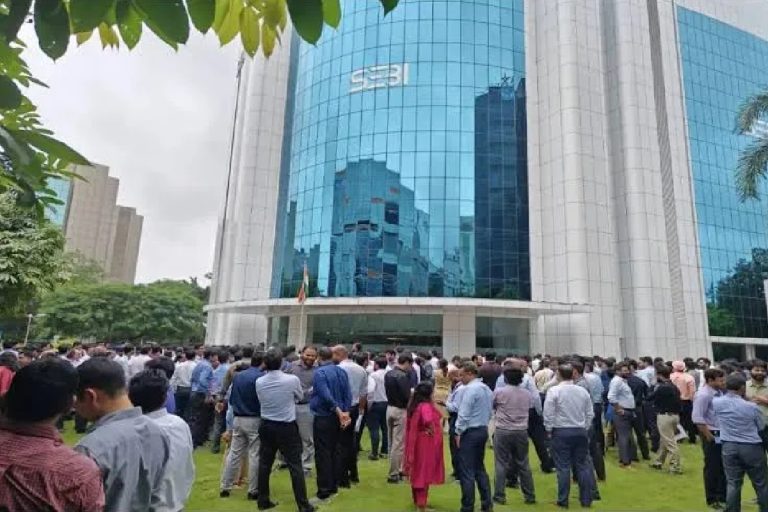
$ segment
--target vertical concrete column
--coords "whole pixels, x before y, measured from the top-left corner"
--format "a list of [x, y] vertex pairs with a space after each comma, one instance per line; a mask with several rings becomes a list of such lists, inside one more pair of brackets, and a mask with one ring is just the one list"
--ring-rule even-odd
[[476, 321], [474, 309], [468, 308], [446, 308], [443, 313], [443, 341], [442, 352], [444, 357], [449, 359], [455, 355], [466, 356], [470, 356], [476, 352]]
[[305, 312], [303, 316], [300, 312], [289, 315], [289, 321], [288, 336], [287, 341], [288, 345], [294, 345], [299, 351], [307, 344], [307, 340], [311, 338], [310, 334], [312, 331], [312, 317]]

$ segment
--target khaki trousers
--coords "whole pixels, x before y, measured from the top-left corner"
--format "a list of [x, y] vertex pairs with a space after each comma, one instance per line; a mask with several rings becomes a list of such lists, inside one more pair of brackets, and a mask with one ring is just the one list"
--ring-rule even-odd
[[669, 465], [671, 469], [680, 469], [680, 459], [679, 448], [675, 438], [680, 420], [679, 414], [657, 414], [657, 426], [660, 437], [660, 447], [655, 463], [663, 464], [668, 456], [669, 460]]
[[390, 464], [389, 473], [389, 477], [394, 478], [399, 477], [402, 468], [402, 464], [404, 449], [406, 416], [406, 410], [388, 405], [386, 414], [387, 428], [389, 447], [389, 460]]

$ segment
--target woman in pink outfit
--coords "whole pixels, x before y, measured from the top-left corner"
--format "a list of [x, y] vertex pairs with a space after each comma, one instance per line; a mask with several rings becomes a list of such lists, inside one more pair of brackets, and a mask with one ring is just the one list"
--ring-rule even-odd
[[433, 387], [430, 382], [422, 382], [416, 386], [407, 409], [406, 437], [405, 442], [405, 453], [403, 465], [403, 472], [408, 475], [411, 483], [413, 499], [416, 506], [422, 512], [426, 509], [429, 486], [443, 484], [445, 479], [443, 452], [443, 435], [441, 423], [442, 415], [432, 401]]

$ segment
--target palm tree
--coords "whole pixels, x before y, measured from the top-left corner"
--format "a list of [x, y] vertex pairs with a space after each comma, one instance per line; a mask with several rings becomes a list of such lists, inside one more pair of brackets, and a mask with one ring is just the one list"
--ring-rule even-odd
[[741, 202], [751, 199], [759, 199], [758, 190], [758, 182], [766, 178], [768, 171], [768, 134], [764, 131], [754, 132], [755, 125], [768, 115], [768, 89], [751, 97], [743, 103], [740, 108], [737, 120], [737, 130], [739, 134], [753, 134], [757, 139], [748, 145], [740, 156], [736, 172], [736, 183]]

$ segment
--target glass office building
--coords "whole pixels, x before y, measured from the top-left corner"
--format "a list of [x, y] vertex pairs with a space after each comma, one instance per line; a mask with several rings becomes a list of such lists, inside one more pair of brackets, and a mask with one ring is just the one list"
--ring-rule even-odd
[[67, 209], [70, 201], [72, 182], [68, 179], [50, 179], [48, 185], [49, 188], [54, 191], [57, 197], [63, 204], [49, 206], [46, 210], [46, 218], [58, 226], [63, 227], [65, 226]]
[[[749, 136], [735, 133], [734, 126], [739, 108], [745, 99], [763, 90], [768, 82], [768, 41], [704, 14], [680, 7], [678, 11], [679, 33], [690, 145], [691, 169], [693, 175], [703, 280], [707, 300], [709, 331], [712, 336], [754, 338], [768, 338], [768, 317], [763, 282], [768, 275], [768, 207], [765, 201], [740, 200], [735, 184], [734, 173], [740, 155], [747, 146], [766, 133], [760, 123]], [[768, 187], [762, 182], [759, 193], [764, 200], [768, 196]]]
[[[262, 342], [294, 344], [361, 341], [374, 348], [399, 344], [467, 355], [477, 351], [574, 353], [675, 358], [726, 353], [757, 354], [768, 345], [768, 316], [761, 277], [768, 274], [768, 232], [765, 202], [739, 203], [732, 176], [740, 151], [755, 138], [768, 135], [768, 124], [760, 122], [750, 137], [733, 132], [738, 104], [768, 82], [768, 4], [687, 0], [576, 3], [553, 0], [423, 0], [403, 2], [385, 18], [378, 1], [342, 0], [343, 18], [337, 31], [327, 27], [316, 46], [287, 34], [271, 59], [247, 61], [240, 72], [234, 146], [217, 241], [208, 329], [209, 343]], [[295, 299], [307, 279], [305, 304]]]
[[276, 261], [273, 282], [282, 297], [294, 297], [301, 283], [305, 260], [312, 280], [313, 295], [323, 297], [466, 297], [530, 299], [527, 187], [524, 31], [524, 1], [454, 1], [407, 2], [382, 21], [380, 6], [374, 2], [344, 1], [344, 21], [338, 32], [327, 31], [317, 46], [301, 43], [290, 79], [296, 89], [291, 100], [291, 134], [285, 138], [289, 160], [282, 165], [288, 193], [279, 207], [288, 220], [277, 234], [283, 261]]

